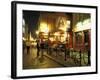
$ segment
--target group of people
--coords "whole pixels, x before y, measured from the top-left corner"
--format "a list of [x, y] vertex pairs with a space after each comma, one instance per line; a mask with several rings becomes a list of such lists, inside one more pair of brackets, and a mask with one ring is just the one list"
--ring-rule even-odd
[[[61, 48], [58, 50], [58, 47], [54, 47], [53, 49], [53, 44], [49, 42], [46, 42], [45, 40], [45, 42], [37, 40], [36, 43], [36, 47], [37, 53], [36, 51], [37, 55], [35, 56], [39, 57], [39, 56], [43, 57], [45, 51], [47, 51], [47, 53], [51, 54], [53, 50], [56, 51], [56, 54], [60, 53], [59, 52], [59, 50], [63, 49]], [[69, 52], [67, 51], [70, 51], [66, 49], [66, 45], [65, 44], [63, 48], [65, 56], [65, 61], [66, 59], [66, 57]], [[26, 46], [27, 50], [27, 54], [31, 53], [30, 52], [30, 50], [31, 46], [29, 45]], [[58, 44], [57, 43], [57, 45], [58, 45]]]
[[[67, 56], [69, 56], [69, 53], [70, 53], [68, 48], [66, 48], [66, 45], [64, 44], [62, 48], [59, 47], [59, 48], [57, 47], [58, 43], [55, 48], [52, 48], [53, 47], [53, 45], [50, 45], [50, 43], [42, 42], [41, 44], [39, 41], [37, 41], [37, 57], [40, 56], [40, 55], [43, 56], [43, 53], [44, 53], [45, 47], [46, 46], [47, 53], [51, 54], [52, 53], [52, 49], [56, 49], [54, 50], [56, 52], [56, 56], [59, 53], [59, 50], [61, 50], [63, 48], [63, 51], [64, 51], [64, 56], [66, 56], [64, 57], [65, 61]], [[48, 45], [46, 46], [46, 44]], [[58, 49], [60, 49], [58, 50]]]

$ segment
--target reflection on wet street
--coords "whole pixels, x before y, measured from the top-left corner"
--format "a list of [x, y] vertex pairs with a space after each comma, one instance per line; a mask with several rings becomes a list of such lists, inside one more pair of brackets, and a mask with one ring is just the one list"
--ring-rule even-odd
[[27, 51], [26, 47], [23, 51], [23, 69], [33, 69], [48, 68], [55, 68], [66, 67], [70, 67], [85, 66], [89, 66], [87, 65], [88, 63], [88, 58], [87, 53], [81, 53], [81, 59], [80, 57], [80, 53], [78, 52], [69, 52], [70, 56], [68, 56], [67, 54], [66, 59], [65, 61], [65, 56], [64, 52], [59, 52], [61, 51], [57, 52], [53, 51], [50, 53], [49, 54], [45, 48], [42, 53], [42, 50], [40, 50], [38, 57], [37, 54], [37, 48], [35, 47], [30, 47], [29, 51]]
[[[59, 67], [63, 67], [63, 65], [61, 65], [58, 63], [57, 63], [51, 59], [45, 56], [41, 57], [41, 54], [38, 58], [37, 55], [36, 51], [37, 52], [36, 48], [31, 48], [30, 51], [31, 52], [27, 54], [27, 50], [25, 48], [23, 55], [23, 69], [33, 69], [46, 68], [52, 68]], [[45, 52], [44, 55], [46, 54]]]

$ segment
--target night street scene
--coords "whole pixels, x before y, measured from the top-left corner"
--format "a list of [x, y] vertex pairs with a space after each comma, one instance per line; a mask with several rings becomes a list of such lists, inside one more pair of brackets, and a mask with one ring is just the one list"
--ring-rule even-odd
[[37, 11], [33, 11], [23, 10], [22, 24], [22, 41], [23, 53], [22, 51], [23, 57], [22, 55], [23, 63], [23, 69], [40, 69], [51, 68], [76, 67], [91, 66], [91, 27], [91, 14], [87, 13], [73, 13], [55, 12]]

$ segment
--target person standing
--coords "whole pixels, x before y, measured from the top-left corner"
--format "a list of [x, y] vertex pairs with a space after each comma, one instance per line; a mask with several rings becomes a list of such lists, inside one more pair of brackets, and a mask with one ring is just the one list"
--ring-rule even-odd
[[43, 57], [44, 51], [44, 42], [41, 42], [40, 46], [41, 48], [41, 57]]
[[37, 57], [39, 57], [40, 48], [39, 41], [37, 41]]

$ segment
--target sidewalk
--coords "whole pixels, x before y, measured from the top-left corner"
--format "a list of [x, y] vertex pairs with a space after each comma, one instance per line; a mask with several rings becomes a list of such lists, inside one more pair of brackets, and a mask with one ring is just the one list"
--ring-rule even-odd
[[66, 61], [65, 58], [64, 54], [65, 56], [64, 52], [60, 52], [56, 53], [57, 52], [52, 52], [51, 54], [47, 54], [47, 53], [44, 55], [51, 59], [60, 64], [66, 67], [70, 67], [83, 66], [87, 66], [88, 62], [88, 58], [87, 53], [81, 53], [81, 60], [80, 57], [80, 53], [78, 52], [72, 52], [74, 53], [70, 52], [70, 56], [66, 56]]

